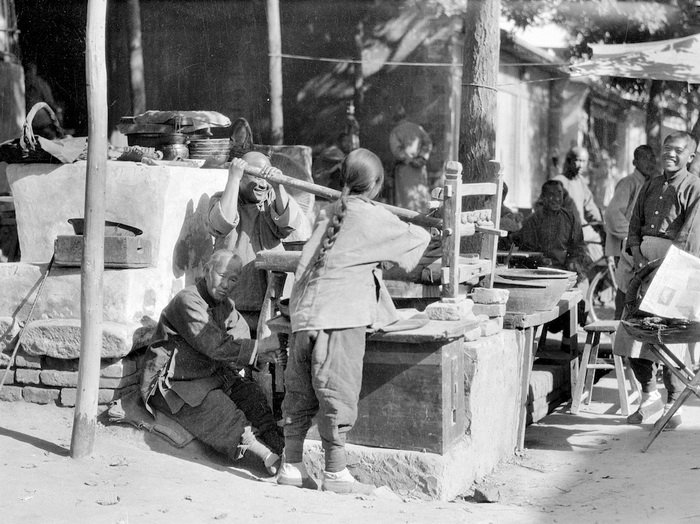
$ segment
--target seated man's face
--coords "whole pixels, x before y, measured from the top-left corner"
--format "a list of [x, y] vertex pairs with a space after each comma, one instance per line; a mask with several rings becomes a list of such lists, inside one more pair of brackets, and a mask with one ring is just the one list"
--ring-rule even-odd
[[251, 203], [259, 203], [264, 201], [268, 193], [270, 186], [266, 180], [254, 177], [244, 174], [240, 183], [239, 193], [243, 200], [243, 201]]
[[563, 204], [563, 190], [559, 185], [553, 186], [545, 187], [542, 192], [542, 201], [545, 209], [551, 211], [557, 211], [561, 209]]
[[237, 284], [241, 270], [240, 259], [229, 256], [224, 256], [213, 263], [205, 273], [205, 279], [210, 296], [217, 302], [222, 302], [229, 296]]

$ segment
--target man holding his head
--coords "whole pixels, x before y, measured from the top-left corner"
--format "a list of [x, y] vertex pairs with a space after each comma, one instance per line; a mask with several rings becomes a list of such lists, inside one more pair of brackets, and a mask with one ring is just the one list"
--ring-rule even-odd
[[208, 229], [215, 239], [215, 249], [225, 248], [236, 252], [242, 260], [241, 284], [232, 291], [232, 299], [252, 330], [256, 329], [259, 314], [267, 286], [266, 273], [254, 267], [256, 253], [261, 250], [283, 250], [282, 241], [296, 231], [307, 232], [310, 226], [299, 205], [286, 191], [282, 185], [268, 182], [265, 178], [257, 178], [243, 173], [246, 164], [261, 168], [263, 174], [279, 173], [278, 169], [272, 167], [269, 158], [261, 152], [247, 152], [240, 158], [234, 158], [229, 168], [227, 182], [223, 192], [217, 192], [211, 197], [208, 218]]
[[258, 354], [255, 340], [251, 340], [248, 325], [235, 308], [229, 296], [239, 284], [242, 271], [242, 263], [239, 256], [228, 250], [217, 250], [210, 258], [205, 267], [204, 277], [178, 293], [163, 310], [145, 358], [140, 393], [149, 410], [157, 409], [173, 418], [197, 438], [235, 461], [248, 454], [260, 460], [271, 475], [276, 472], [284, 445], [281, 429], [277, 426], [262, 390], [251, 380], [240, 376], [239, 369], [275, 359], [279, 350]]

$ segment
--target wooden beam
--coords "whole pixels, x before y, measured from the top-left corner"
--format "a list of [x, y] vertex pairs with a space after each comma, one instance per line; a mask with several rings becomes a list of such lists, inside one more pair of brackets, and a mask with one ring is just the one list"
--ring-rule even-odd
[[133, 115], [137, 115], [146, 111], [146, 103], [145, 74], [143, 56], [141, 27], [140, 0], [127, 0], [127, 24], [129, 47], [129, 56], [131, 99], [131, 107]]
[[[263, 176], [261, 175], [262, 169], [258, 167], [247, 164], [244, 168], [244, 172], [252, 177], [264, 178], [271, 182], [294, 188], [300, 190], [331, 200], [337, 200], [340, 196], [340, 191], [316, 184], [291, 177], [283, 174], [279, 175], [275, 174]], [[375, 202], [375, 204], [385, 208], [404, 221], [427, 227], [441, 228], [443, 223], [441, 219], [425, 215], [412, 210], [386, 204], [379, 202]]]
[[281, 39], [281, 26], [279, 6], [278, 0], [267, 0], [266, 5], [268, 33], [269, 51], [270, 99], [271, 133], [271, 139], [270, 143], [274, 145], [280, 145], [284, 143], [283, 118], [283, 106], [282, 99], [283, 95], [282, 72], [282, 61], [281, 54], [282, 50]]
[[108, 128], [107, 77], [105, 47], [107, 0], [88, 0], [86, 40], [86, 74], [88, 113], [88, 147], [85, 201], [85, 216], [84, 246], [81, 277], [81, 344], [77, 393], [71, 444], [71, 457], [80, 459], [93, 453], [95, 437], [102, 339], [104, 240], [106, 169], [108, 149], [107, 132]]
[[497, 193], [498, 187], [496, 183], [488, 182], [482, 183], [469, 183], [463, 184], [461, 189], [463, 197], [473, 196], [488, 195], [494, 195]]

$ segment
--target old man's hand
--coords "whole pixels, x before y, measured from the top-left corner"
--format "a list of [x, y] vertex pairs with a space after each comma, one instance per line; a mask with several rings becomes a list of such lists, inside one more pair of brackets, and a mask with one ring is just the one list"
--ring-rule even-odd
[[288, 357], [286, 349], [278, 348], [271, 348], [271, 349], [264, 351], [258, 353], [257, 360], [258, 364], [271, 363], [278, 365], [286, 366]]

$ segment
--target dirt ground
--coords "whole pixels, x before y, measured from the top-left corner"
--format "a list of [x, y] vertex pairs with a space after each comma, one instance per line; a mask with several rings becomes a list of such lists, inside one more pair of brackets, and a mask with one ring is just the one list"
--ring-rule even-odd
[[230, 467], [200, 449], [178, 451], [156, 438], [127, 427], [98, 425], [94, 456], [77, 461], [69, 457], [73, 410], [20, 402], [0, 402], [0, 521], [8, 523], [197, 523], [201, 522], [322, 523], [436, 523], [660, 522], [700, 522], [700, 505], [695, 489], [700, 481], [700, 402], [693, 398], [686, 406], [683, 425], [675, 431], [664, 432], [644, 455], [640, 451], [651, 426], [628, 426], [612, 404], [616, 395], [614, 376], [603, 377], [594, 390], [593, 403], [576, 416], [568, 414], [566, 405], [527, 430], [525, 453], [513, 458], [475, 486], [499, 493], [499, 503], [474, 503], [468, 497], [451, 502], [431, 502], [370, 497], [354, 497], [283, 487], [259, 480], [250, 470]]

